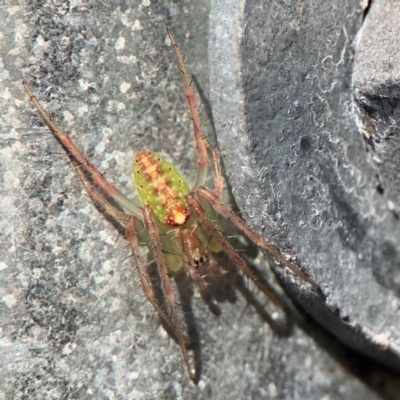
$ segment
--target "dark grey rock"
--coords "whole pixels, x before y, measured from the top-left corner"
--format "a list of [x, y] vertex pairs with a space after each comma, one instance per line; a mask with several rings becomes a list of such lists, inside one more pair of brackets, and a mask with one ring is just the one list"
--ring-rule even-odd
[[[314, 318], [344, 343], [386, 365], [400, 371], [399, 256], [400, 225], [396, 208], [399, 203], [398, 157], [397, 152], [398, 132], [396, 119], [398, 115], [399, 71], [399, 20], [398, 5], [374, 2], [359, 38], [355, 84], [363, 105], [374, 103], [377, 110], [373, 117], [381, 122], [367, 142], [361, 131], [352, 91], [353, 43], [363, 23], [364, 11], [359, 1], [342, 0], [326, 2], [272, 1], [268, 3], [249, 0], [245, 2], [216, 1], [213, 7], [209, 48], [211, 63], [210, 80], [212, 105], [219, 143], [227, 173], [235, 197], [247, 220], [285, 255], [298, 263], [322, 288], [323, 296], [319, 295], [303, 282], [277, 265], [276, 270], [289, 291]], [[391, 16], [376, 24], [375, 7], [385, 9]], [[375, 60], [379, 60], [376, 81], [372, 80]], [[382, 143], [390, 131], [390, 141]]]
[[[399, 161], [399, 151], [400, 147], [399, 132], [400, 110], [400, 51], [399, 47], [400, 27], [400, 3], [382, 0], [372, 4], [366, 20], [358, 35], [355, 47], [355, 53], [353, 79], [353, 89], [357, 103], [360, 107], [359, 112], [360, 131], [364, 135], [368, 150], [372, 155], [379, 182], [379, 189], [391, 208], [398, 214], [400, 193], [399, 176], [400, 172]], [[376, 273], [380, 280], [386, 287], [399, 295], [398, 263], [394, 264], [385, 262], [386, 268], [377, 268]], [[386, 252], [390, 252], [390, 243], [385, 243]]]

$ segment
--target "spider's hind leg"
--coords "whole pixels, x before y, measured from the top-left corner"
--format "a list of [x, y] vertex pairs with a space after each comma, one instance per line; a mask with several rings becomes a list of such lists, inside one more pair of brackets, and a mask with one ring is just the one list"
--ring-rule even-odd
[[139, 207], [120, 192], [118, 188], [110, 183], [103, 175], [84, 155], [68, 134], [61, 129], [51, 118], [47, 112], [43, 108], [32, 92], [28, 85], [23, 82], [23, 86], [30, 100], [34, 105], [41, 116], [42, 119], [50, 129], [54, 136], [58, 139], [73, 161], [75, 166], [79, 165], [81, 169], [106, 194], [130, 213], [141, 219]]
[[192, 211], [200, 223], [217, 242], [221, 248], [228, 256], [232, 262], [240, 271], [251, 279], [257, 287], [273, 301], [279, 308], [285, 309], [286, 305], [270, 290], [259, 280], [253, 271], [249, 268], [244, 260], [238, 254], [213, 223], [212, 223], [200, 201], [196, 192], [191, 192], [186, 195], [186, 199]]
[[317, 283], [303, 272], [294, 264], [283, 257], [277, 250], [267, 243], [264, 238], [249, 228], [245, 222], [229, 209], [222, 201], [219, 195], [211, 190], [203, 186], [200, 186], [197, 191], [198, 196], [210, 203], [215, 210], [226, 218], [239, 229], [254, 243], [258, 246], [264, 249], [279, 262], [284, 265], [297, 275], [307, 282], [318, 291], [322, 291]]

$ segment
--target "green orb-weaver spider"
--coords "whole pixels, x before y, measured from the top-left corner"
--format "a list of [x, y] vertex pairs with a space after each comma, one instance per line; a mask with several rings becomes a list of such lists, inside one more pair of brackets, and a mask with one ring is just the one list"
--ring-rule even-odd
[[[195, 377], [190, 366], [187, 347], [192, 342], [183, 333], [178, 316], [174, 293], [171, 284], [169, 274], [185, 270], [201, 291], [205, 289], [204, 277], [199, 273], [199, 266], [207, 265], [211, 275], [219, 273], [220, 268], [211, 253], [225, 252], [237, 269], [251, 279], [258, 288], [280, 307], [285, 306], [256, 276], [221, 233], [220, 227], [212, 222], [216, 213], [221, 214], [246, 235], [254, 243], [265, 250], [315, 288], [320, 289], [317, 284], [266, 242], [263, 238], [252, 230], [222, 202], [224, 180], [221, 169], [219, 152], [209, 144], [202, 132], [195, 96], [180, 50], [172, 33], [168, 30], [168, 34], [175, 51], [184, 81], [186, 96], [193, 124], [195, 143], [198, 156], [196, 181], [191, 189], [176, 168], [154, 153], [147, 150], [141, 151], [136, 155], [134, 163], [134, 174], [137, 192], [142, 203], [141, 208], [127, 198], [98, 171], [87, 159], [67, 134], [60, 129], [42, 107], [27, 85], [23, 84], [25, 90], [44, 121], [68, 153], [83, 184], [90, 198], [104, 209], [107, 214], [125, 225], [125, 233], [138, 273], [144, 295], [158, 313], [163, 321], [176, 335], [190, 379], [195, 381]], [[143, 260], [139, 252], [139, 241], [145, 239], [149, 248], [153, 248], [161, 280], [165, 298], [170, 308], [170, 312], [165, 312], [160, 306], [153, 289]], [[214, 189], [205, 187], [210, 159], [214, 172]], [[147, 233], [143, 236], [143, 227]]]

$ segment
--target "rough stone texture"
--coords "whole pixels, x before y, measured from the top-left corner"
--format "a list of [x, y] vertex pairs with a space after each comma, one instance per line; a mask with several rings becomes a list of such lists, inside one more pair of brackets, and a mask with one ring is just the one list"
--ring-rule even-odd
[[[210, 86], [215, 125], [227, 173], [235, 197], [247, 220], [284, 254], [296, 260], [303, 269], [321, 285], [323, 296], [314, 292], [303, 282], [277, 266], [277, 271], [289, 291], [314, 318], [348, 346], [400, 371], [399, 254], [400, 223], [396, 208], [399, 203], [398, 156], [398, 127], [399, 62], [399, 6], [379, 1], [374, 2], [359, 38], [355, 84], [365, 107], [373, 118], [375, 131], [369, 133], [369, 141], [360, 133], [360, 119], [352, 94], [353, 43], [362, 25], [365, 7], [358, 0], [314, 1], [221, 1], [213, 2], [210, 36]], [[378, 71], [374, 81], [376, 59]], [[382, 13], [391, 14], [387, 19]]]
[[[1, 27], [0, 152], [1, 183], [0, 300], [0, 399], [180, 399], [223, 399], [232, 398], [273, 399], [324, 398], [377, 399], [377, 384], [383, 381], [384, 395], [396, 393], [385, 372], [342, 346], [305, 317], [297, 315], [303, 329], [295, 328], [284, 338], [272, 321], [266, 324], [268, 308], [255, 311], [241, 295], [228, 287], [219, 289], [213, 314], [196, 293], [184, 303], [195, 313], [189, 330], [198, 337], [197, 364], [201, 379], [197, 387], [188, 381], [178, 346], [168, 336], [143, 296], [130, 260], [124, 260], [129, 254], [122, 239], [86, 197], [67, 157], [37, 116], [20, 87], [22, 78], [29, 84], [52, 116], [74, 139], [98, 168], [126, 193], [132, 192], [131, 165], [134, 152], [147, 147], [162, 153], [179, 167], [188, 179], [192, 180], [195, 160], [190, 127], [179, 74], [165, 30], [167, 24], [174, 32], [207, 99], [207, 56], [206, 52], [208, 1], [128, 1], [108, 2], [79, 0], [72, 2], [10, 2], [0, 8]], [[353, 376], [350, 358], [357, 367], [355, 371], [367, 384]], [[361, 374], [359, 364], [366, 366]]]
[[[400, 186], [399, 182], [400, 168], [399, 158], [400, 142], [399, 130], [400, 122], [400, 53], [399, 45], [400, 31], [400, 3], [382, 0], [372, 4], [366, 20], [358, 35], [355, 47], [355, 53], [353, 79], [353, 89], [359, 108], [360, 129], [364, 136], [369, 150], [373, 156], [374, 166], [377, 173], [380, 186], [379, 189], [394, 211], [399, 215]], [[394, 265], [386, 264], [386, 268], [375, 271], [381, 280], [389, 289], [399, 293], [399, 276], [398, 263]]]

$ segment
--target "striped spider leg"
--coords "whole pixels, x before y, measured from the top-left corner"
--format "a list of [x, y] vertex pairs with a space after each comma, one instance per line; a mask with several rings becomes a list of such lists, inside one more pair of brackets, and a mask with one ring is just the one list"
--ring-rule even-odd
[[[42, 107], [28, 86], [23, 82], [24, 88], [43, 120], [67, 152], [88, 195], [97, 204], [110, 216], [125, 225], [125, 233], [146, 299], [151, 303], [165, 324], [175, 335], [179, 343], [188, 375], [193, 382], [197, 381], [190, 366], [187, 348], [192, 342], [183, 334], [178, 315], [175, 298], [169, 275], [185, 270], [202, 292], [206, 286], [204, 278], [199, 272], [200, 266], [206, 266], [212, 276], [220, 274], [220, 268], [211, 253], [225, 252], [237, 269], [251, 279], [259, 289], [281, 308], [286, 307], [256, 276], [221, 233], [219, 226], [213, 222], [218, 212], [244, 233], [254, 243], [268, 252], [283, 264], [315, 288], [319, 289], [318, 285], [272, 247], [259, 235], [253, 231], [221, 201], [224, 183], [220, 162], [220, 155], [208, 142], [202, 133], [199, 114], [193, 89], [179, 48], [171, 31], [166, 30], [174, 48], [183, 77], [187, 100], [192, 120], [196, 148], [198, 156], [196, 181], [191, 189], [175, 167], [151, 151], [143, 150], [136, 155], [133, 167], [136, 190], [142, 206], [138, 206], [126, 197], [99, 172], [87, 159], [67, 134], [58, 127]], [[156, 260], [165, 298], [169, 306], [170, 312], [164, 311], [159, 304], [151, 285], [149, 276], [139, 252], [139, 238], [145, 240], [149, 249], [153, 251]], [[212, 190], [205, 187], [210, 159], [214, 172], [214, 186]]]

